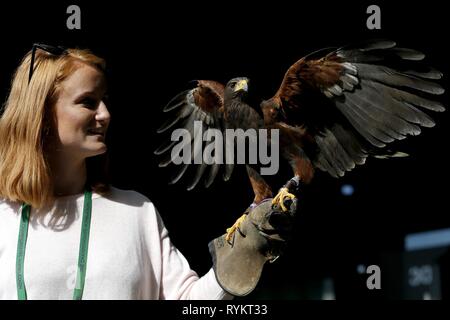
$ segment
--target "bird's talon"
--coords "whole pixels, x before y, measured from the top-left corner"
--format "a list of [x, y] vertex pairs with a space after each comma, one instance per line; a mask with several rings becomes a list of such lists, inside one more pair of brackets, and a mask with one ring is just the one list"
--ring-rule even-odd
[[290, 193], [289, 192], [288, 188], [284, 187], [282, 188], [281, 188], [278, 194], [274, 197], [272, 201], [272, 205], [280, 205], [282, 211], [288, 211], [288, 210], [284, 204], [284, 199], [287, 198], [293, 200], [296, 198], [295, 195], [294, 195]]
[[229, 243], [231, 239], [236, 230], [238, 229], [240, 225], [245, 219], [247, 215], [248, 214], [244, 214], [239, 218], [238, 218], [234, 224], [229, 228], [227, 228], [226, 233], [225, 240]]

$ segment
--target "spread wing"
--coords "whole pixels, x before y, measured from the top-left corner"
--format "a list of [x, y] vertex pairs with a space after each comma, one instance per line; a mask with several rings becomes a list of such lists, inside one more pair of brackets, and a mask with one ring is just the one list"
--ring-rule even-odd
[[[442, 94], [445, 90], [435, 81], [443, 76], [439, 71], [429, 68], [423, 64], [424, 54], [414, 50], [396, 47], [396, 42], [384, 40], [367, 42], [363, 44], [316, 52], [299, 60], [288, 69], [280, 87], [274, 97], [262, 104], [266, 122], [280, 123], [297, 131], [306, 140], [313, 142], [314, 148], [307, 155], [315, 167], [328, 172], [333, 176], [337, 177], [354, 168], [356, 164], [363, 164], [369, 155], [393, 155], [385, 146], [397, 140], [405, 139], [408, 135], [419, 135], [422, 127], [431, 127], [436, 124], [423, 110], [444, 111], [443, 105], [429, 97]], [[299, 141], [292, 141], [294, 148]], [[272, 119], [268, 115], [274, 115]]]
[[[165, 167], [173, 163], [172, 154], [173, 150], [178, 154], [185, 146], [191, 151], [190, 158], [192, 162], [199, 157], [203, 157], [204, 150], [209, 146], [213, 149], [213, 156], [217, 156], [214, 152], [222, 153], [226, 148], [212, 148], [216, 140], [212, 139], [208, 142], [202, 142], [204, 133], [209, 129], [216, 129], [223, 133], [226, 128], [226, 123], [224, 119], [224, 86], [220, 83], [214, 81], [204, 80], [199, 80], [195, 88], [181, 92], [173, 98], [162, 111], [169, 113], [168, 120], [158, 129], [158, 133], [171, 132], [175, 129], [184, 129], [184, 132], [189, 132], [189, 139], [184, 139], [178, 140], [179, 136], [173, 141], [172, 137], [168, 138], [161, 146], [156, 149], [154, 153], [162, 156], [162, 160], [158, 166]], [[183, 163], [178, 166], [175, 174], [169, 182], [173, 184], [179, 181], [187, 171], [188, 167], [196, 167], [190, 183], [187, 188], [189, 190], [193, 189], [198, 184], [202, 177], [205, 177], [205, 186], [208, 187], [213, 183], [219, 171], [221, 164], [216, 162], [209, 164], [202, 160], [199, 164], [187, 163]], [[229, 179], [233, 170], [233, 164], [224, 164], [223, 180]], [[193, 138], [197, 137], [197, 144]], [[222, 154], [217, 154], [218, 157], [222, 157]]]

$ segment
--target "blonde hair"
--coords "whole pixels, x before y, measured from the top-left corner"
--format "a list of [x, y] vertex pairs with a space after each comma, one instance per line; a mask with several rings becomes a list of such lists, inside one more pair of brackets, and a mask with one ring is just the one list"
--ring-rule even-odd
[[[52, 180], [50, 168], [46, 150], [50, 142], [49, 133], [54, 127], [54, 114], [52, 106], [56, 102], [61, 82], [77, 69], [81, 62], [95, 67], [104, 72], [105, 66], [104, 60], [96, 56], [87, 50], [73, 49], [68, 49], [61, 55], [54, 55], [38, 49], [35, 56], [34, 71], [29, 83], [29, 73], [31, 58], [31, 51], [25, 56], [16, 71], [12, 81], [11, 90], [5, 105], [3, 114], [0, 120], [0, 196], [13, 201], [25, 202], [38, 209], [54, 201], [54, 184]], [[107, 167], [108, 161], [107, 154], [97, 156], [86, 159], [87, 171], [87, 185], [94, 191], [105, 195], [109, 190]]]

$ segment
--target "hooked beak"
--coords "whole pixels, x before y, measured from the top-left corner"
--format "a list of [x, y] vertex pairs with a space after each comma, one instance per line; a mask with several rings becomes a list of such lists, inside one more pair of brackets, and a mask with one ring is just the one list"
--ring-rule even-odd
[[248, 85], [249, 79], [245, 78], [246, 79], [239, 80], [236, 84], [234, 90], [234, 92], [240, 91], [242, 90], [246, 92], [248, 91]]

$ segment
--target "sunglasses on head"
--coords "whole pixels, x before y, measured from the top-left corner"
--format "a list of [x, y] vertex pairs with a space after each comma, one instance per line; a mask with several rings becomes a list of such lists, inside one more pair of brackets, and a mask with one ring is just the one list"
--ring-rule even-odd
[[56, 55], [61, 55], [65, 53], [67, 49], [67, 48], [60, 46], [54, 46], [38, 43], [34, 43], [32, 49], [32, 53], [30, 65], [29, 76], [29, 83], [30, 83], [34, 70], [35, 54], [37, 49], [43, 50], [51, 54]]

